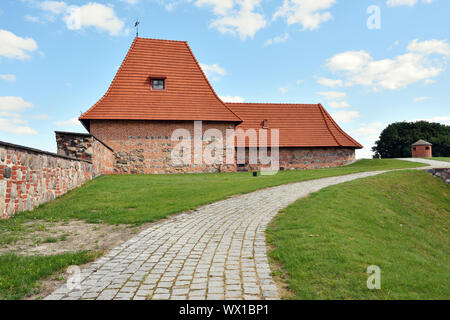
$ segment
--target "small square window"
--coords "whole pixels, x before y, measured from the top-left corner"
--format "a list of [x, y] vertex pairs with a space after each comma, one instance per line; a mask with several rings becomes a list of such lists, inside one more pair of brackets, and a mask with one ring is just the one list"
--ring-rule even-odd
[[430, 147], [426, 147], [426, 150], [430, 150]]
[[163, 79], [152, 79], [152, 89], [155, 90], [165, 90], [165, 80]]

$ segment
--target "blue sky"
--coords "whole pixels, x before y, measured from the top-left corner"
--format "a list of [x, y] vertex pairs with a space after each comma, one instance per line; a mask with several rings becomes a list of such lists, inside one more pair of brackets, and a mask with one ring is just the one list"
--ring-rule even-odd
[[365, 158], [371, 155], [370, 149], [381, 131], [388, 123], [421, 119], [450, 124], [450, 74], [448, 64], [450, 56], [450, 29], [447, 23], [450, 12], [450, 1], [440, 0], [169, 0], [79, 0], [53, 1], [31, 0], [2, 0], [0, 4], [0, 140], [52, 151], [57, 150], [53, 130], [84, 131], [75, 119], [105, 94], [135, 35], [134, 22], [140, 20], [140, 37], [187, 40], [218, 94], [230, 101], [320, 103], [333, 115], [340, 126], [366, 147], [356, 155]]

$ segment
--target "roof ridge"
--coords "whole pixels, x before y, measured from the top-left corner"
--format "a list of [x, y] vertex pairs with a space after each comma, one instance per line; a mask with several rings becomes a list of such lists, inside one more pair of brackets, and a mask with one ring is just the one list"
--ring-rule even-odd
[[224, 102], [227, 104], [254, 104], [271, 105], [308, 105], [313, 106], [318, 104], [306, 103], [279, 103], [261, 102]]
[[323, 111], [327, 116], [338, 131], [351, 141], [353, 142], [362, 148], [363, 148], [363, 146], [349, 135], [341, 128], [340, 127], [334, 120], [322, 105], [319, 102], [319, 105]]
[[206, 81], [209, 87], [212, 91], [214, 95], [226, 109], [230, 111], [234, 116], [242, 122], [243, 122], [243, 119], [242, 119], [226, 105], [227, 104], [223, 102], [217, 94], [212, 86], [209, 81], [201, 67], [198, 61], [192, 51], [187, 41], [184, 42], [190, 54], [194, 60], [203, 77]]
[[82, 120], [83, 116], [87, 115], [90, 111], [100, 103], [106, 97], [107, 97], [111, 90], [111, 88], [113, 84], [116, 80], [118, 76], [129, 56], [133, 48], [137, 42], [139, 38], [135, 37], [125, 57], [115, 75], [108, 88], [106, 92], [94, 105], [81, 115], [78, 119], [79, 121]]
[[154, 38], [140, 37], [136, 37], [137, 39], [148, 40], [164, 41], [169, 42], [186, 43], [188, 42], [184, 40], [174, 40], [166, 39]]
[[342, 145], [338, 140], [331, 130], [328, 124], [327, 120], [323, 111], [323, 107], [320, 103], [316, 105], [318, 106], [324, 120], [326, 126], [331, 135], [339, 146], [343, 146]]

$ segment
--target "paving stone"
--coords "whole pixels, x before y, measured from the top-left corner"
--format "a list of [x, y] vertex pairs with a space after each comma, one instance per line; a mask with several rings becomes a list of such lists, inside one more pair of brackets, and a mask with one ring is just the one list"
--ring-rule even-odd
[[152, 299], [211, 299], [215, 300], [230, 299], [279, 299], [277, 287], [273, 281], [266, 251], [265, 230], [272, 219], [279, 211], [298, 199], [328, 186], [376, 175], [384, 172], [368, 172], [344, 176], [327, 178], [290, 184], [266, 189], [228, 199], [204, 206], [190, 213], [181, 214], [155, 224], [121, 245], [113, 249], [105, 256], [95, 262], [81, 273], [83, 291], [68, 293], [65, 284], [44, 299], [70, 300], [75, 299], [112, 299], [117, 300], [144, 299], [148, 296]]

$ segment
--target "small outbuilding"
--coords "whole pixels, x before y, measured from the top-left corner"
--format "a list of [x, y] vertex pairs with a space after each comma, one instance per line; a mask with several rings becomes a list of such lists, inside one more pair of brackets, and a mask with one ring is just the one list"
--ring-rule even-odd
[[421, 139], [412, 145], [412, 157], [415, 158], [431, 158], [432, 156], [432, 144], [426, 141]]

